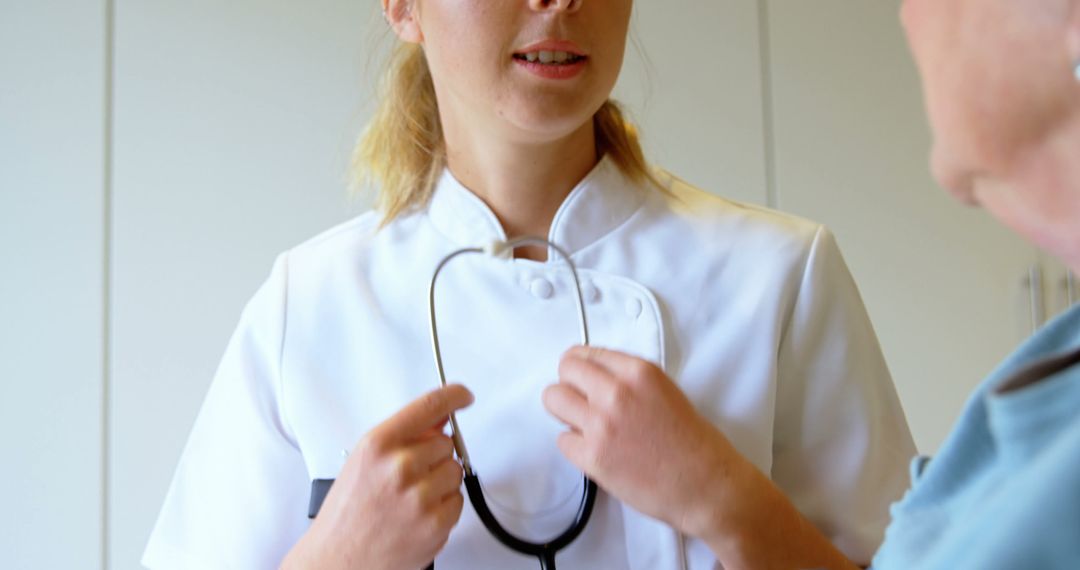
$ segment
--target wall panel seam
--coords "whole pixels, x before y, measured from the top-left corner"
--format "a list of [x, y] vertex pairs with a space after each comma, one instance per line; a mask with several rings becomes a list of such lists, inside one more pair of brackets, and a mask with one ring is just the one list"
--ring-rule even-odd
[[759, 43], [761, 83], [761, 95], [763, 146], [766, 192], [766, 203], [768, 207], [778, 209], [780, 205], [776, 179], [775, 124], [773, 89], [770, 14], [769, 0], [757, 0], [758, 7]]
[[103, 154], [102, 262], [102, 335], [101, 454], [101, 555], [100, 566], [102, 570], [108, 570], [110, 563], [110, 511], [112, 411], [111, 400], [112, 303], [113, 203], [113, 179], [115, 44], [115, 0], [103, 0], [104, 18], [104, 57]]

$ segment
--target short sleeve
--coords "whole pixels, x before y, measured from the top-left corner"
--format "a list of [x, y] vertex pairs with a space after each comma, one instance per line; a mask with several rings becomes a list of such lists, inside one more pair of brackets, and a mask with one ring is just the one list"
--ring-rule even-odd
[[284, 314], [287, 295], [287, 255], [278, 258], [271, 275], [245, 308], [198, 415], [141, 563], [154, 570], [192, 569], [209, 570], [274, 569], [307, 528], [307, 502], [310, 483], [301, 454], [282, 413], [280, 359], [285, 330]]
[[831, 233], [821, 227], [813, 239], [793, 309], [779, 349], [777, 397], [772, 478], [794, 504], [854, 562], [868, 564], [883, 538], [889, 519], [888, 508], [908, 488], [908, 462], [917, 453], [882, 353], [855, 284]]

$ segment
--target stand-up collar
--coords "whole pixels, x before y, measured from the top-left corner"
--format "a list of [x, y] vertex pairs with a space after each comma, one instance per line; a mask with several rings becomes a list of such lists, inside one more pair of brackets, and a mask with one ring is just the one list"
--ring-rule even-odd
[[[613, 162], [605, 156], [569, 194], [555, 214], [547, 238], [571, 254], [594, 243], [629, 219], [644, 201], [644, 189], [625, 178]], [[463, 185], [446, 169], [437, 185], [428, 209], [428, 216], [436, 228], [460, 247], [483, 246], [497, 240], [504, 241], [507, 237], [496, 215], [482, 200]], [[550, 255], [548, 259], [558, 259]]]

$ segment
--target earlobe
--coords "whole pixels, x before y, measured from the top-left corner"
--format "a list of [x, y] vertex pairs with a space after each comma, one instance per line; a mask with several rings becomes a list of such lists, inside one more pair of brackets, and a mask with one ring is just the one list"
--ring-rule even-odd
[[384, 17], [387, 23], [401, 40], [410, 43], [422, 43], [423, 38], [416, 12], [415, 0], [383, 0]]

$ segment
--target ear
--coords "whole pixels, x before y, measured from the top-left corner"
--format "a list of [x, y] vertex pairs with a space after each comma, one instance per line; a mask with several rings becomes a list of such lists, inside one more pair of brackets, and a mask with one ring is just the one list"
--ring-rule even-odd
[[405, 42], [418, 44], [423, 42], [423, 34], [420, 27], [416, 4], [417, 0], [382, 0], [383, 9], [387, 23], [401, 40]]

